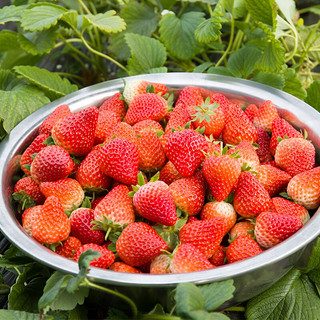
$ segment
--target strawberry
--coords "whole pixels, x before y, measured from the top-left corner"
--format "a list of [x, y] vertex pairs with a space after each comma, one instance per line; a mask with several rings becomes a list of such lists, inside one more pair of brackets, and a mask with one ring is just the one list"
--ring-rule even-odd
[[63, 147], [69, 153], [75, 156], [83, 156], [88, 154], [91, 150], [94, 144], [96, 126], [97, 126], [99, 112], [96, 107], [88, 107], [83, 110], [70, 115], [63, 119], [59, 121], [53, 126], [52, 131], [52, 137], [56, 145]]
[[213, 137], [209, 137], [209, 138], [206, 136], [207, 141], [208, 145], [208, 149], [207, 151], [208, 155], [221, 154], [221, 142], [217, 141], [215, 141]]
[[177, 170], [171, 161], [168, 161], [165, 165], [160, 171], [160, 175], [159, 180], [164, 182], [168, 185], [169, 185], [173, 182], [181, 178], [182, 178], [182, 176]]
[[40, 183], [46, 181], [55, 181], [60, 179], [65, 178], [72, 172], [74, 165], [73, 161], [70, 156], [66, 150], [59, 146], [54, 145], [50, 145], [43, 149], [38, 153], [34, 159], [31, 164], [30, 172], [32, 177], [36, 183]]
[[280, 118], [275, 118], [272, 124], [272, 133], [270, 143], [270, 151], [273, 156], [275, 155], [276, 148], [279, 142], [278, 143], [278, 138], [283, 138], [284, 140], [285, 136], [289, 138], [299, 138], [299, 137], [303, 138], [303, 135], [298, 131], [284, 119]]
[[209, 260], [215, 267], [220, 266], [226, 263], [225, 261], [226, 259], [226, 250], [227, 248], [221, 245], [219, 245], [213, 253], [213, 254]]
[[80, 184], [83, 188], [87, 188], [91, 190], [98, 191], [102, 189], [108, 189], [111, 184], [111, 178], [103, 173], [100, 169], [100, 158], [99, 160], [100, 150], [101, 146], [96, 146], [85, 158], [81, 163], [79, 168], [76, 174], [76, 179]]
[[257, 137], [256, 144], [258, 145], [258, 149], [257, 147], [256, 152], [258, 156], [261, 163], [268, 162], [273, 160], [273, 157], [270, 150], [270, 137], [268, 133], [262, 128], [257, 128]]
[[74, 258], [75, 253], [80, 246], [82, 245], [80, 240], [75, 237], [71, 236], [68, 238], [60, 245], [55, 249], [55, 252], [60, 255], [67, 258], [72, 259]]
[[122, 120], [125, 116], [126, 112], [126, 107], [124, 103], [124, 100], [121, 99], [121, 93], [119, 92], [117, 93], [107, 99], [100, 105], [99, 110], [100, 111], [106, 110], [115, 112], [115, 113], [119, 115]]
[[201, 211], [200, 216], [201, 220], [205, 220], [217, 217], [220, 217], [224, 219], [225, 227], [225, 233], [226, 235], [235, 224], [237, 219], [237, 215], [232, 205], [223, 201], [215, 201], [213, 202], [209, 202], [204, 205]]
[[232, 263], [246, 259], [261, 253], [262, 251], [257, 242], [250, 237], [246, 235], [240, 235], [234, 239], [228, 247], [226, 251], [226, 255], [228, 262], [228, 263]]
[[205, 181], [203, 175], [201, 171], [197, 171], [192, 177], [179, 179], [171, 183], [169, 189], [174, 199], [175, 204], [177, 208], [191, 216], [197, 215], [200, 211], [204, 203], [205, 199]]
[[162, 254], [158, 256], [151, 261], [150, 270], [150, 274], [166, 274], [171, 273], [170, 267], [171, 259], [169, 255], [165, 254]]
[[138, 140], [135, 131], [133, 127], [127, 123], [123, 122], [121, 122], [116, 124], [106, 137], [105, 142], [110, 142], [114, 137], [119, 138], [121, 138], [128, 141], [132, 143], [137, 147], [138, 147]]
[[251, 237], [254, 238], [254, 231], [255, 225], [249, 220], [242, 220], [238, 222], [237, 222], [230, 231], [230, 239], [232, 240], [241, 235], [246, 235]]
[[202, 151], [206, 152], [208, 148], [206, 139], [199, 133], [191, 129], [185, 129], [181, 131], [175, 131], [170, 135], [165, 147], [165, 152], [168, 158], [174, 165], [180, 174], [185, 177], [189, 177], [193, 175], [196, 170], [200, 165], [203, 161], [205, 157]]
[[168, 111], [168, 107], [167, 102], [164, 98], [154, 93], [147, 93], [141, 94], [136, 96], [131, 102], [128, 110], [124, 119], [124, 121], [131, 125], [133, 125], [138, 122], [144, 120], [149, 119], [157, 121], [161, 121], [164, 118]]
[[215, 250], [220, 244], [225, 234], [225, 219], [220, 217], [216, 217], [205, 220], [193, 221], [195, 222], [185, 224], [180, 230], [179, 235], [181, 243], [189, 243], [193, 245], [199, 249], [207, 258], [210, 258]]
[[210, 98], [211, 101], [218, 103], [223, 110], [225, 117], [225, 123], [229, 122], [232, 118], [237, 117], [238, 117], [243, 114], [243, 110], [237, 105], [228, 100], [223, 94], [219, 93], [214, 93]]
[[24, 200], [25, 196], [29, 197], [37, 204], [43, 204], [45, 200], [45, 196], [41, 193], [39, 186], [32, 178], [27, 176], [21, 179], [15, 184], [14, 188], [14, 192], [16, 193], [20, 193]]
[[251, 122], [253, 122], [253, 120], [255, 117], [259, 109], [255, 104], [251, 104], [247, 106], [244, 112]]
[[143, 222], [135, 222], [128, 225], [122, 232], [116, 242], [116, 247], [117, 253], [122, 261], [132, 266], [137, 267], [141, 266], [147, 263], [162, 253], [162, 251], [167, 249], [167, 246], [165, 242], [156, 232], [152, 227], [147, 224]]
[[214, 264], [213, 266], [206, 257], [198, 248], [193, 245], [189, 243], [185, 243], [180, 245], [174, 253], [172, 259], [170, 268], [173, 273], [181, 273], [199, 271], [214, 268]]
[[290, 175], [286, 172], [275, 167], [271, 165], [265, 164], [267, 165], [261, 165], [255, 168], [255, 169], [257, 173], [256, 177], [269, 193], [270, 197], [273, 197], [277, 195], [281, 192], [284, 191], [291, 178], [291, 175]]
[[255, 231], [255, 235], [256, 239], [260, 246], [267, 248], [273, 247], [286, 239], [292, 235], [300, 229], [303, 225], [302, 221], [296, 217], [290, 214], [280, 214], [270, 211], [261, 213], [256, 220]]
[[65, 213], [63, 209], [62, 205], [59, 199], [54, 196], [49, 196], [46, 200], [42, 206], [32, 226], [32, 236], [38, 241], [42, 243], [48, 244], [52, 244], [67, 239], [70, 233], [71, 227], [70, 221], [68, 217]]
[[90, 249], [96, 251], [97, 251], [102, 255], [97, 258], [93, 259], [90, 263], [90, 266], [106, 269], [114, 262], [115, 258], [115, 254], [102, 246], [96, 244], [90, 243], [83, 245], [77, 249], [74, 256], [74, 260], [77, 261], [79, 260], [80, 256], [83, 252], [85, 252]]
[[300, 138], [289, 138], [281, 140], [276, 148], [275, 157], [275, 161], [278, 167], [285, 171], [292, 176], [294, 176], [299, 173], [312, 169], [315, 165], [315, 149], [313, 145], [310, 141]]
[[155, 181], [153, 182], [149, 182], [141, 186], [138, 191], [134, 194], [133, 199], [133, 204], [138, 213], [145, 218], [151, 221], [160, 223], [169, 226], [173, 226], [177, 220], [177, 216], [174, 199], [169, 190], [169, 186], [162, 181]]
[[101, 112], [100, 110], [98, 117], [98, 121], [95, 130], [95, 135], [94, 144], [100, 144], [104, 142], [107, 136], [109, 136], [112, 131], [116, 125], [116, 124], [121, 122], [121, 117], [116, 113], [112, 111], [106, 110], [102, 110]]
[[63, 119], [72, 114], [70, 109], [68, 105], [60, 105], [42, 122], [39, 128], [39, 135], [43, 134], [50, 135], [53, 127], [59, 120]]
[[145, 129], [149, 129], [157, 133], [157, 131], [163, 131], [163, 129], [159, 122], [153, 120], [147, 119], [148, 120], [143, 120], [133, 125], [132, 127], [136, 135], [140, 135], [143, 130]]
[[94, 210], [98, 204], [99, 203], [101, 202], [104, 197], [102, 196], [101, 196], [94, 198], [93, 200], [92, 198], [91, 205], [91, 209], [92, 209]]
[[99, 167], [102, 172], [124, 184], [132, 185], [136, 183], [137, 179], [139, 164], [139, 154], [136, 146], [132, 143], [121, 138], [115, 138], [108, 143], [103, 146], [100, 150], [100, 163]]
[[151, 82], [143, 80], [138, 79], [134, 79], [126, 82], [123, 92], [123, 97], [125, 101], [128, 105], [130, 105], [133, 99], [138, 95], [153, 91], [154, 91], [155, 94], [159, 94], [164, 95], [167, 93], [167, 88], [164, 84]]
[[315, 168], [298, 174], [292, 178], [289, 182], [287, 187], [287, 191], [288, 195], [292, 198], [294, 202], [304, 206], [307, 210], [316, 209], [320, 204], [320, 166]]
[[243, 217], [247, 218], [252, 217], [258, 216], [260, 213], [268, 210], [270, 205], [270, 197], [268, 192], [255, 176], [250, 172], [242, 172], [239, 178], [236, 191], [234, 197], [234, 207], [237, 213]]
[[38, 153], [43, 149], [47, 147], [43, 142], [50, 136], [46, 134], [41, 134], [36, 137], [23, 153], [21, 156], [20, 161], [20, 166], [23, 171], [27, 176], [31, 175], [30, 170], [31, 163], [33, 162], [34, 155]]
[[133, 267], [123, 262], [117, 261], [118, 262], [114, 262], [109, 268], [111, 270], [119, 272], [134, 273], [143, 273], [140, 270]]
[[70, 235], [75, 237], [80, 240], [82, 244], [90, 243], [94, 243], [100, 245], [104, 242], [105, 238], [104, 232], [100, 230], [96, 230], [92, 229], [94, 225], [93, 223], [94, 219], [94, 210], [87, 208], [78, 208], [72, 212], [69, 218], [71, 223], [71, 231]]
[[266, 132], [271, 133], [272, 129], [272, 123], [275, 118], [279, 118], [279, 115], [275, 106], [270, 100], [266, 100], [260, 107], [253, 120], [253, 124], [258, 128], [263, 128]]
[[190, 124], [190, 128], [193, 129], [193, 125], [191, 122], [191, 118], [184, 105], [185, 104], [181, 104], [177, 106], [176, 106], [170, 114], [170, 119], [169, 119], [165, 128], [165, 132], [168, 132], [174, 130], [172, 129], [179, 130], [179, 128], [184, 128], [188, 123]]
[[200, 88], [192, 86], [185, 86], [181, 91], [175, 106], [175, 110], [181, 114], [183, 114], [183, 110], [184, 110], [188, 112], [189, 116], [190, 115], [188, 111], [187, 110], [187, 108], [199, 105], [201, 105], [204, 100], [203, 99], [201, 93]]
[[40, 185], [40, 191], [47, 197], [54, 196], [59, 199], [64, 210], [71, 211], [80, 206], [84, 199], [84, 193], [82, 188], [78, 181], [70, 178], [66, 178], [55, 181], [42, 182]]
[[298, 218], [305, 224], [310, 218], [310, 216], [308, 210], [304, 207], [303, 206], [288, 200], [281, 197], [275, 197], [271, 199], [271, 201], [270, 210], [278, 213], [279, 214], [289, 214], [293, 215]]
[[42, 208], [42, 205], [38, 205], [29, 208], [25, 210], [24, 211], [22, 214], [22, 226], [25, 232], [31, 236], [32, 236], [32, 229], [34, 222], [37, 218]]

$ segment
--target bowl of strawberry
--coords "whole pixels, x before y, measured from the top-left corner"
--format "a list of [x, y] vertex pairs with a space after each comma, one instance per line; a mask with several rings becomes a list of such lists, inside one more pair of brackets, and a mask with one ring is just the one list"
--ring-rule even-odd
[[137, 76], [105, 82], [77, 91], [42, 108], [20, 123], [1, 144], [1, 231], [12, 243], [35, 259], [57, 270], [73, 274], [78, 272], [77, 261], [82, 253], [90, 249], [100, 252], [100, 257], [91, 262], [89, 277], [95, 281], [120, 288], [140, 287], [156, 300], [167, 290], [182, 282], [201, 284], [233, 278], [236, 289], [231, 305], [248, 299], [269, 287], [299, 262], [303, 264], [313, 242], [319, 234], [320, 170], [317, 161], [320, 143], [319, 113], [305, 103], [282, 91], [250, 81], [215, 75], [170, 73]]

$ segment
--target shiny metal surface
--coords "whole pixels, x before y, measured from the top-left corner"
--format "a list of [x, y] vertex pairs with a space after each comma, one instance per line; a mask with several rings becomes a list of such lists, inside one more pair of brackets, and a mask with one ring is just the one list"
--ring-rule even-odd
[[[143, 295], [148, 292], [149, 297], [156, 301], [164, 297], [166, 290], [181, 282], [192, 282], [198, 284], [203, 284], [226, 279], [233, 279], [236, 287], [234, 298], [228, 305], [243, 301], [255, 295], [269, 287], [293, 267], [297, 262], [302, 263], [306, 260], [312, 241], [320, 234], [320, 215], [318, 209], [311, 219], [301, 230], [281, 244], [249, 259], [239, 262], [205, 271], [181, 274], [154, 275], [121, 273], [95, 268], [90, 268], [89, 277], [94, 281], [128, 289]], [[123, 87], [123, 81], [120, 79], [98, 84], [81, 90], [49, 104], [39, 110], [20, 123], [0, 145], [1, 164], [0, 169], [0, 208], [1, 212], [0, 227], [3, 234], [15, 245], [38, 261], [58, 270], [74, 274], [78, 272], [77, 263], [56, 255], [24, 233], [15, 216], [8, 199], [10, 192], [11, 179], [19, 160], [19, 156], [25, 147], [36, 135], [38, 126], [59, 104], [68, 104], [73, 112], [91, 105], [97, 105]], [[220, 92], [242, 104], [254, 103], [259, 105], [266, 100], [272, 100], [277, 107], [280, 114], [292, 124], [302, 129], [306, 129], [317, 150], [318, 157], [320, 153], [320, 114], [307, 104], [292, 96], [276, 89], [254, 82], [222, 76], [191, 73], [169, 73], [167, 74], [156, 74], [131, 77], [164, 83], [168, 86], [177, 89], [189, 85], [193, 85]]]

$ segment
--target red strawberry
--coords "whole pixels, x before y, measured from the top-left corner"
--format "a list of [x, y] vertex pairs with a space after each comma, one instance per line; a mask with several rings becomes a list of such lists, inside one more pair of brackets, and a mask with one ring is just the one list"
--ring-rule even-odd
[[67, 239], [70, 233], [71, 227], [70, 221], [68, 217], [64, 211], [61, 203], [58, 198], [54, 196], [49, 196], [46, 200], [42, 206], [32, 226], [32, 236], [38, 241], [42, 243], [48, 244], [52, 244]]
[[14, 192], [17, 193], [21, 193], [22, 196], [25, 195], [29, 197], [37, 204], [43, 204], [45, 200], [45, 196], [41, 193], [39, 186], [31, 177], [24, 177], [17, 182], [14, 187]]
[[262, 251], [257, 242], [250, 237], [246, 235], [240, 235], [231, 242], [226, 251], [226, 255], [228, 262], [228, 263], [232, 263], [246, 259], [261, 253]]
[[96, 107], [89, 107], [85, 109], [69, 116], [59, 121], [53, 126], [52, 131], [52, 137], [55, 143], [60, 146], [64, 148], [69, 153], [76, 156], [83, 156], [88, 154], [91, 150], [94, 144], [96, 126], [97, 126], [99, 112]]
[[71, 231], [70, 235], [75, 237], [80, 240], [82, 244], [90, 243], [94, 243], [100, 245], [104, 242], [105, 238], [104, 232], [100, 230], [96, 230], [92, 229], [94, 225], [93, 223], [94, 219], [94, 210], [87, 208], [78, 208], [72, 212], [69, 218], [71, 223]]
[[59, 199], [64, 210], [71, 211], [80, 206], [84, 199], [84, 193], [82, 188], [78, 181], [70, 178], [66, 178], [55, 181], [42, 182], [40, 185], [40, 189], [43, 194], [47, 197], [54, 196]]
[[171, 257], [166, 254], [161, 254], [152, 260], [150, 266], [150, 274], [166, 274], [171, 273], [170, 265], [171, 261]]
[[39, 134], [43, 134], [50, 135], [51, 131], [53, 127], [59, 120], [63, 119], [72, 114], [68, 105], [60, 105], [43, 121], [39, 128]]
[[129, 124], [133, 125], [138, 122], [144, 120], [149, 119], [157, 121], [161, 121], [164, 118], [168, 111], [168, 106], [166, 100], [160, 96], [154, 93], [144, 93], [146, 94], [141, 94], [135, 97], [131, 102], [128, 110], [124, 120]]
[[191, 118], [184, 105], [185, 104], [178, 104], [173, 110], [170, 114], [170, 119], [169, 119], [165, 128], [165, 132], [168, 132], [173, 130], [171, 129], [179, 130], [179, 128], [183, 128], [188, 124], [186, 123], [190, 123], [190, 128], [193, 129], [193, 125], [191, 122]]
[[268, 133], [262, 128], [257, 128], [257, 138], [256, 143], [258, 146], [257, 150], [256, 151], [257, 154], [261, 163], [268, 162], [273, 160], [273, 157], [270, 150], [270, 137]]
[[22, 215], [22, 226], [25, 232], [31, 236], [32, 236], [32, 229], [34, 222], [37, 218], [42, 208], [42, 205], [36, 205], [38, 206], [31, 207], [25, 210], [24, 211]]
[[169, 185], [173, 182], [181, 178], [182, 178], [182, 176], [177, 170], [171, 161], [168, 161], [165, 165], [160, 171], [160, 175], [159, 180], [163, 181], [164, 182], [168, 185]]
[[33, 155], [34, 155], [38, 153], [43, 149], [47, 147], [48, 146], [42, 143], [49, 137], [47, 134], [39, 134], [33, 141], [22, 154], [20, 160], [20, 166], [23, 171], [26, 175], [31, 175], [30, 171], [30, 167], [34, 157]]
[[315, 168], [298, 174], [292, 178], [288, 184], [287, 188], [287, 192], [289, 196], [293, 199], [293, 201], [299, 204], [304, 206], [307, 210], [316, 209], [320, 204], [320, 166]]
[[185, 86], [181, 91], [175, 106], [176, 111], [180, 110], [179, 111], [180, 114], [183, 114], [183, 110], [187, 111], [187, 107], [192, 107], [198, 105], [202, 105], [200, 104], [204, 101], [203, 100], [201, 93], [200, 88], [192, 86]]
[[100, 111], [107, 110], [112, 111], [116, 113], [122, 118], [124, 118], [126, 113], [126, 108], [124, 102], [124, 100], [120, 99], [121, 97], [121, 93], [120, 92], [116, 93], [107, 99], [100, 105], [99, 109]]
[[251, 122], [253, 122], [253, 120], [255, 117], [259, 109], [258, 108], [255, 104], [251, 104], [247, 106], [244, 112]]
[[120, 116], [116, 113], [112, 111], [107, 110], [103, 110], [99, 112], [98, 121], [95, 130], [95, 138], [94, 143], [96, 144], [100, 144], [104, 142], [106, 138], [107, 137], [108, 137], [116, 125], [116, 124], [121, 122], [121, 120]]
[[227, 248], [221, 245], [217, 247], [212, 256], [209, 260], [215, 267], [220, 266], [226, 263], [226, 250]]
[[40, 151], [36, 156], [32, 162], [30, 171], [31, 175], [35, 182], [40, 183], [46, 181], [55, 181], [60, 179], [65, 178], [72, 172], [74, 165], [73, 161], [67, 151], [62, 148], [62, 147], [54, 145], [50, 145]]
[[132, 126], [133, 129], [136, 135], [140, 135], [143, 130], [145, 129], [149, 129], [155, 132], [159, 131], [163, 131], [163, 129], [159, 122], [153, 120], [147, 119], [148, 120], [143, 120], [139, 122]]
[[268, 210], [270, 205], [270, 197], [268, 192], [255, 176], [250, 172], [242, 172], [239, 178], [234, 198], [234, 207], [237, 213], [245, 218], [258, 216], [260, 213]]
[[180, 230], [179, 235], [181, 243], [189, 243], [193, 245], [199, 249], [207, 258], [211, 257], [213, 253], [220, 244], [225, 234], [225, 222], [224, 218], [218, 217], [205, 220], [194, 221], [190, 223], [185, 224]]
[[114, 262], [109, 268], [111, 270], [119, 272], [134, 273], [143, 273], [140, 270], [133, 267], [123, 262], [117, 261], [118, 262]]
[[213, 140], [215, 139], [211, 137], [209, 139], [206, 135], [207, 142], [208, 144], [208, 148], [207, 153], [210, 155], [221, 154], [221, 142]]
[[138, 191], [134, 194], [133, 198], [133, 202], [134, 206], [139, 214], [145, 218], [151, 221], [160, 223], [168, 226], [172, 226], [176, 223], [177, 219], [177, 215], [173, 196], [171, 194], [168, 185], [161, 181], [157, 181], [151, 182], [141, 186]]
[[128, 141], [132, 143], [137, 147], [138, 147], [138, 140], [135, 131], [133, 127], [127, 123], [123, 122], [119, 122], [121, 123], [116, 124], [106, 137], [105, 142], [110, 142], [114, 137], [119, 138], [121, 138]]
[[91, 201], [91, 209], [92, 209], [94, 210], [98, 204], [99, 203], [101, 202], [104, 197], [102, 196], [95, 198]]
[[303, 225], [302, 221], [296, 217], [292, 215], [288, 214], [280, 214], [271, 211], [267, 211], [260, 214], [256, 219], [255, 234], [256, 239], [260, 246], [266, 248], [270, 248], [283, 241], [292, 235], [300, 229]]
[[176, 131], [171, 134], [169, 138], [165, 147], [165, 151], [168, 158], [174, 165], [180, 174], [185, 177], [189, 177], [193, 175], [196, 170], [200, 165], [203, 161], [205, 157], [202, 151], [206, 152], [208, 148], [206, 139], [199, 133], [191, 129], [185, 129], [181, 131]]
[[223, 94], [219, 93], [216, 93], [211, 96], [210, 100], [213, 102], [219, 103], [220, 106], [223, 110], [225, 117], [225, 123], [229, 122], [233, 117], [237, 117], [242, 114], [243, 114], [243, 110], [237, 105], [228, 100]]
[[315, 164], [315, 149], [313, 145], [310, 141], [300, 138], [290, 138], [288, 139], [284, 139], [280, 141], [276, 149], [275, 157], [275, 161], [278, 167], [290, 174], [291, 176], [295, 176], [297, 174], [314, 168]]
[[75, 237], [71, 236], [65, 240], [61, 245], [56, 248], [55, 252], [60, 255], [70, 259], [73, 259], [76, 251], [82, 245], [80, 240]]
[[147, 263], [162, 253], [162, 250], [166, 250], [167, 246], [165, 242], [156, 232], [152, 227], [147, 224], [143, 222], [134, 222], [129, 225], [123, 230], [116, 243], [116, 247], [117, 253], [122, 261], [132, 266], [138, 267], [143, 265]]
[[270, 100], [266, 100], [260, 107], [258, 111], [253, 120], [253, 124], [258, 128], [262, 128], [269, 133], [271, 133], [272, 129], [272, 123], [275, 118], [279, 118], [279, 115], [275, 106]]
[[255, 226], [251, 221], [247, 220], [244, 220], [237, 222], [230, 231], [230, 239], [232, 240], [241, 235], [245, 235], [254, 238], [254, 230]]
[[90, 249], [96, 251], [97, 251], [102, 255], [97, 258], [93, 259], [90, 263], [90, 266], [106, 269], [114, 262], [115, 258], [115, 254], [102, 246], [96, 244], [90, 243], [83, 245], [77, 249], [74, 256], [74, 260], [77, 261], [79, 260], [80, 256], [83, 252], [85, 252]]
[[206, 257], [198, 248], [193, 245], [189, 243], [184, 243], [179, 246], [175, 252], [172, 259], [171, 264], [171, 269], [172, 273], [181, 273], [199, 271], [214, 268], [214, 264], [213, 266]]
[[107, 175], [115, 179], [124, 184], [132, 185], [136, 183], [137, 179], [139, 164], [139, 156], [137, 148], [134, 144], [121, 138], [115, 138], [108, 143], [103, 146], [100, 150], [100, 170]]

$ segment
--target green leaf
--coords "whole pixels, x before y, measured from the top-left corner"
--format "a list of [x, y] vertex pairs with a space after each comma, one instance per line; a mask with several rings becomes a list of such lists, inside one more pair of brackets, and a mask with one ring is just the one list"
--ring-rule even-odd
[[230, 57], [227, 63], [227, 67], [230, 72], [236, 77], [245, 78], [245, 79], [252, 73], [255, 68], [255, 64], [261, 56], [262, 55], [261, 51], [256, 48], [252, 47], [245, 47], [238, 50], [230, 56]]
[[[39, 320], [40, 318], [40, 314], [24, 312], [25, 311], [17, 311], [1, 309], [0, 312], [0, 319], [11, 320]], [[54, 317], [50, 315], [43, 315], [43, 320], [54, 320]]]
[[17, 50], [15, 49], [19, 48], [19, 44], [17, 40], [18, 33], [8, 30], [2, 30], [0, 33], [0, 45], [1, 43], [0, 49], [0, 53], [5, 52], [11, 50]]
[[307, 93], [297, 75], [293, 69], [286, 69], [284, 73], [285, 80], [285, 84], [283, 88], [284, 91], [293, 95], [302, 100], [306, 99]]
[[311, 12], [315, 14], [320, 15], [320, 8], [316, 7], [312, 7], [308, 10]]
[[214, 312], [210, 313], [204, 310], [199, 310], [195, 311], [191, 311], [188, 315], [188, 319], [199, 320], [230, 320], [230, 318], [223, 314], [216, 312]]
[[319, 269], [320, 267], [320, 238], [317, 238], [316, 242], [315, 243], [312, 247], [312, 250], [310, 256], [308, 260], [307, 268], [306, 268], [305, 272], [307, 272], [311, 271], [315, 269]]
[[320, 285], [320, 269], [314, 269], [308, 273], [308, 276], [312, 282], [313, 281], [316, 285]]
[[165, 49], [163, 45], [160, 41], [145, 36], [129, 33], [125, 35], [126, 41], [131, 51], [131, 57], [128, 61], [129, 74], [132, 75], [143, 73], [151, 69], [156, 68], [162, 67], [166, 59], [166, 53]]
[[246, 7], [245, 4], [245, 0], [224, 0], [223, 2], [223, 6], [225, 10], [229, 11], [231, 14], [232, 10], [234, 14], [234, 19], [238, 19], [244, 17], [247, 13]]
[[116, 33], [121, 31], [124, 30], [126, 25], [123, 19], [118, 16], [115, 16], [116, 12], [117, 11], [111, 10], [109, 10], [109, 11], [95, 15], [87, 15], [83, 16], [84, 21], [89, 25], [93, 26], [97, 28], [101, 31], [105, 33]]
[[280, 9], [287, 21], [292, 21], [296, 13], [296, 9], [295, 2], [294, 0], [275, 0], [276, 3], [279, 9]]
[[193, 11], [182, 14], [180, 18], [171, 13], [168, 13], [163, 16], [160, 22], [160, 27], [159, 31], [161, 39], [172, 56], [182, 60], [187, 60], [191, 59], [198, 53], [201, 48], [200, 44], [196, 39], [194, 34], [197, 28], [204, 20], [204, 12], [194, 12]]
[[4, 119], [3, 126], [7, 133], [22, 120], [29, 115], [41, 107], [50, 102], [48, 98], [44, 96], [43, 92], [36, 88], [30, 85], [28, 85], [23, 81], [16, 78], [13, 73], [5, 70], [0, 70], [0, 118]]
[[307, 103], [317, 110], [320, 111], [320, 80], [315, 80], [309, 87], [307, 90], [307, 96], [305, 100], [306, 104]]
[[195, 36], [196, 40], [200, 42], [207, 43], [215, 41], [221, 34], [220, 30], [222, 27], [221, 22], [221, 18], [217, 16], [214, 16], [210, 18], [205, 20], [201, 23], [198, 26], [195, 31]]
[[77, 90], [77, 86], [70, 83], [68, 79], [62, 78], [56, 74], [45, 69], [43, 69], [33, 66], [18, 66], [13, 69], [19, 74], [24, 77], [27, 81], [43, 90], [51, 100], [57, 99]]
[[20, 21], [22, 15], [25, 11], [26, 10], [24, 7], [11, 5], [12, 6], [6, 6], [0, 9], [0, 25], [10, 21]]
[[212, 64], [212, 62], [207, 61], [209, 62], [205, 62], [199, 65], [194, 68], [193, 72], [197, 73], [201, 73], [208, 69]]
[[281, 90], [284, 86], [285, 80], [283, 75], [276, 73], [275, 73], [260, 71], [253, 77], [250, 80], [258, 82]]
[[219, 67], [212, 67], [208, 69], [207, 73], [214, 74], [229, 76], [233, 76], [233, 75], [226, 67], [222, 66], [217, 66]]
[[152, 68], [146, 71], [147, 74], [158, 73], [166, 73], [168, 71], [166, 67], [155, 67], [157, 68]]

